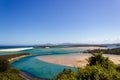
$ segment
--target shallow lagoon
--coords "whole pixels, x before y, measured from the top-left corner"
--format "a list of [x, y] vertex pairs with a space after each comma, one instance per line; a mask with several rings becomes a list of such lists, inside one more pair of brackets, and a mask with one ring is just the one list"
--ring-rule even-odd
[[75, 69], [71, 67], [57, 65], [44, 62], [37, 59], [35, 58], [37, 57], [26, 57], [28, 58], [24, 58], [17, 61], [12, 64], [12, 66], [19, 69], [29, 73], [33, 75], [32, 76], [40, 78], [48, 78], [52, 79], [55, 78], [56, 74], [57, 74], [63, 70], [64, 68], [68, 68]]
[[59, 55], [63, 55], [76, 54], [84, 51], [86, 50], [75, 49], [59, 48], [32, 48], [34, 49], [20, 51], [16, 52], [1, 53], [4, 54], [12, 54], [17, 53], [15, 54], [23, 52], [27, 52], [31, 54], [37, 54], [38, 56], [35, 56], [23, 58], [16, 61], [12, 63], [12, 67], [17, 68], [32, 75], [32, 76], [40, 78], [45, 78], [54, 79], [56, 75], [62, 71], [63, 71], [64, 68], [68, 68], [75, 69], [74, 67], [63, 66], [54, 64], [49, 64], [51, 63], [44, 62], [38, 59], [37, 57], [40, 56], [42, 57], [43, 56], [47, 56], [52, 55], [54, 56]]
[[[12, 66], [15, 68], [17, 68], [21, 70], [31, 74], [32, 76], [40, 78], [47, 78], [51, 79], [55, 78], [56, 75], [62, 71], [63, 71], [64, 68], [67, 68], [76, 69], [72, 67], [58, 65], [54, 64], [52, 64], [38, 60], [37, 58], [38, 56], [31, 56], [33, 57], [29, 57], [23, 58], [17, 61], [12, 63]], [[68, 54], [67, 55], [75, 53], [79, 53], [83, 51], [84, 50], [65, 50], [58, 48], [47, 49], [37, 48], [38, 49], [29, 50], [25, 50], [20, 52], [29, 52], [31, 54], [39, 54], [39, 56], [44, 56], [55, 55], [64, 55]]]

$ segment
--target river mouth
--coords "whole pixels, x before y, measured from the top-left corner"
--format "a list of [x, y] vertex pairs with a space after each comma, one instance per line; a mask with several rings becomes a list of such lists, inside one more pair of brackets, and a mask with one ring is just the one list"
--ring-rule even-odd
[[55, 78], [57, 74], [61, 72], [64, 68], [65, 68], [69, 69], [67, 68], [75, 69], [72, 67], [64, 66], [53, 64], [52, 64], [38, 60], [38, 59], [35, 58], [37, 57], [25, 57], [27, 58], [23, 58], [13, 63], [12, 62], [12, 67], [17, 68], [30, 74], [35, 77], [40, 78], [46, 78], [51, 79]]
[[[73, 55], [82, 54], [80, 53], [89, 49], [84, 48], [86, 49], [76, 48], [33, 48], [35, 49], [28, 50], [18, 51], [21, 52], [26, 52], [32, 54], [36, 54], [39, 56], [32, 56], [26, 57], [18, 60], [12, 63], [12, 67], [19, 69], [22, 71], [24, 71], [35, 77], [39, 78], [54, 79], [58, 73], [62, 72], [65, 68], [68, 69], [69, 69], [69, 68], [74, 70], [76, 69], [72, 66], [62, 65], [58, 64], [50, 63], [49, 62], [38, 59], [38, 57], [40, 58], [42, 57], [49, 56], [47, 57], [51, 56], [56, 57], [56, 55], [58, 56]], [[92, 48], [93, 50], [93, 47]]]
[[38, 56], [32, 56], [23, 58], [16, 61], [12, 63], [12, 67], [19, 69], [28, 73], [35, 77], [40, 78], [54, 79], [58, 73], [61, 73], [59, 72], [64, 71], [62, 70], [66, 68], [68, 69], [70, 68], [74, 70], [75, 68], [73, 67], [60, 65], [48, 63], [49, 62], [45, 62], [41, 60], [37, 59], [37, 57], [42, 56], [47, 56], [54, 55], [52, 56], [57, 55], [63, 55], [68, 54], [79, 53], [84, 50], [66, 50], [57, 48], [47, 49], [43, 49], [39, 48], [41, 49], [36, 48], [38, 49], [26, 50], [20, 52], [27, 52], [33, 54], [38, 54]]

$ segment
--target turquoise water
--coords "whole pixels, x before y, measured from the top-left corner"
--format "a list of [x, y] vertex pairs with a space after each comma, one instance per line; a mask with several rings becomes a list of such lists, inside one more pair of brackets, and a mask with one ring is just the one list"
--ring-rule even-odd
[[37, 57], [42, 56], [40, 57], [44, 56], [48, 56], [53, 55], [53, 56], [60, 55], [68, 55], [75, 54], [85, 51], [83, 50], [75, 50], [77, 49], [70, 50], [66, 48], [63, 48], [59, 47], [61, 48], [57, 47], [59, 48], [47, 48], [49, 49], [45, 48], [34, 48], [29, 50], [25, 50], [16, 52], [0, 52], [0, 55], [2, 55], [15, 54], [23, 52], [27, 52], [31, 54], [38, 54], [38, 56], [27, 57], [25, 58], [19, 59], [19, 60], [12, 63], [12, 67], [19, 69], [30, 74], [35, 77], [42, 78], [54, 79], [57, 74], [63, 71], [64, 68], [70, 68], [74, 70], [76, 69], [72, 67], [58, 65], [54, 64], [49, 64], [51, 63], [44, 62], [38, 59]]
[[27, 52], [31, 54], [36, 54], [47, 55], [60, 54], [66, 54], [75, 53], [79, 53], [85, 50], [69, 50], [61, 48], [48, 48], [50, 49], [42, 48], [35, 48], [32, 50], [24, 50], [19, 52]]
[[[12, 63], [12, 66], [15, 68], [17, 68], [28, 73], [33, 74], [31, 75], [39, 78], [45, 78], [54, 79], [56, 75], [62, 71], [63, 71], [64, 68], [67, 68], [76, 69], [72, 67], [58, 65], [54, 64], [52, 64], [38, 60], [37, 57], [39, 56], [31, 56], [33, 57], [29, 57], [23, 58], [17, 61]], [[44, 56], [48, 55], [46, 56], [53, 55], [65, 55], [74, 54], [82, 52], [82, 50], [70, 50], [59, 48], [52, 48], [48, 49], [42, 48], [34, 48], [36, 49], [29, 50], [19, 51], [22, 52], [27, 52], [31, 54], [39, 54], [40, 56]]]
[[33, 75], [35, 77], [41, 78], [45, 78], [54, 79], [57, 74], [61, 72], [64, 68], [68, 68], [75, 69], [71, 67], [57, 65], [44, 62], [37, 59], [35, 58], [37, 57], [28, 57], [26, 58], [20, 59], [20, 60], [13, 63], [12, 66], [16, 68], [20, 68], [19, 69], [29, 73]]
[[[36, 58], [39, 56], [31, 56], [33, 57], [28, 57], [20, 59], [19, 60], [12, 63], [12, 67], [17, 68], [30, 74], [35, 77], [42, 78], [54, 79], [56, 75], [62, 71], [63, 71], [64, 68], [70, 68], [74, 70], [76, 68], [71, 67], [58, 65], [54, 64], [49, 64], [51, 63], [44, 62]], [[0, 55], [15, 54], [23, 52], [27, 52], [31, 54], [38, 54], [40, 56], [45, 56], [54, 55], [52, 56], [59, 55], [64, 55], [75, 54], [85, 51], [83, 50], [74, 50], [76, 49], [70, 50], [66, 48], [60, 48], [62, 47], [58, 48], [60, 47], [56, 48], [47, 48], [49, 49], [45, 48], [34, 48], [29, 50], [25, 50], [16, 52], [0, 52]]]

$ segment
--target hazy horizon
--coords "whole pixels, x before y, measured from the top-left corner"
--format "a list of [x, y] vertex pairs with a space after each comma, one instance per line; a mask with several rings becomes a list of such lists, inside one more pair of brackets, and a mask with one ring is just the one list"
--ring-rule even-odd
[[120, 1], [118, 0], [67, 0], [0, 0], [0, 22], [1, 20], [0, 27], [0, 45], [34, 45], [51, 43], [52, 44], [71, 43], [92, 44], [105, 44], [120, 43], [120, 9]]

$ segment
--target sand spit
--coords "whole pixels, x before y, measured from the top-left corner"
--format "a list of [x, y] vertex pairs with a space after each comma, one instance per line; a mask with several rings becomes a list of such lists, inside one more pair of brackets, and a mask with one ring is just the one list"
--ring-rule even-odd
[[[62, 65], [66, 66], [77, 67], [82, 67], [86, 66], [87, 62], [88, 64], [87, 59], [91, 56], [93, 55], [86, 53], [73, 53], [75, 54], [61, 55], [56, 55], [44, 56], [40, 56], [36, 58], [38, 59], [49, 63]], [[120, 55], [112, 55], [106, 54], [103, 56], [108, 57], [109, 57], [110, 61], [111, 60], [116, 64], [120, 64]]]
[[74, 47], [62, 48], [60, 49], [71, 50], [88, 50], [101, 49], [109, 49], [105, 47], [93, 47], [89, 46], [91, 47]]
[[8, 59], [9, 62], [13, 62], [22, 58], [30, 56], [34, 56], [31, 54], [27, 54], [29, 55], [23, 55], [16, 57]]

